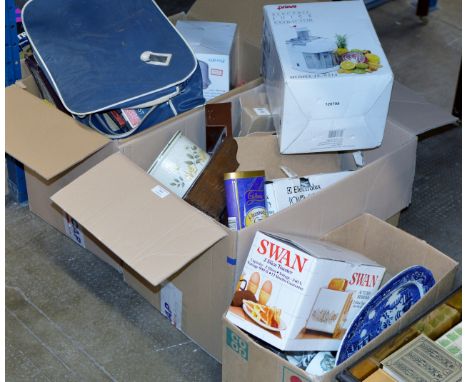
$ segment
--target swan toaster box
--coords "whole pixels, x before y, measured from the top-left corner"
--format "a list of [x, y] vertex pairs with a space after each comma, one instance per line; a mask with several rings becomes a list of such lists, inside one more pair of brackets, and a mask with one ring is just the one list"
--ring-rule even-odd
[[212, 22], [204, 21], [180, 20], [176, 22], [176, 27], [186, 40], [194, 52], [199, 62], [202, 73], [203, 83], [203, 95], [207, 101], [229, 91], [234, 80], [235, 66], [235, 39], [237, 26], [233, 23]]
[[266, 86], [266, 91], [272, 114], [278, 116], [274, 121], [280, 140], [280, 151], [284, 154], [377, 148], [382, 142], [393, 82], [393, 74], [377, 36], [363, 1], [341, 1], [280, 5], [269, 5], [264, 7], [263, 53], [262, 71]]
[[342, 338], [351, 321], [378, 289], [385, 273], [384, 267], [358, 253], [327, 242], [296, 236], [257, 232], [254, 239], [226, 317], [232, 323], [281, 350], [334, 351], [338, 349]]

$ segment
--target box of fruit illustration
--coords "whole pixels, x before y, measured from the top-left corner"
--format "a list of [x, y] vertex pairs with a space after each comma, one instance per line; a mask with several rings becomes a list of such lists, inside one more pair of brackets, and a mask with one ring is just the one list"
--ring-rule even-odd
[[337, 350], [349, 324], [365, 304], [378, 289], [385, 272], [385, 268], [360, 254], [327, 242], [296, 236], [257, 232], [249, 252], [248, 257], [226, 316], [229, 321], [248, 332], [281, 350], [299, 350], [332, 351]]
[[365, 149], [379, 146], [382, 141], [393, 82], [393, 75], [363, 1], [340, 1], [297, 4], [269, 5], [264, 7], [263, 54], [262, 70], [266, 86], [266, 93], [272, 114], [280, 116], [273, 121], [279, 137], [281, 154]]

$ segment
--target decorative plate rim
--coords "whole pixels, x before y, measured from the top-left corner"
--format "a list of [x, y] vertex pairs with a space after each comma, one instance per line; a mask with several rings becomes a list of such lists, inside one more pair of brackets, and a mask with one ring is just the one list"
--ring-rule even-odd
[[[410, 282], [416, 284], [420, 292], [420, 296], [418, 302], [435, 284], [435, 280], [431, 271], [431, 270], [421, 265], [414, 265], [403, 270], [394, 276], [378, 291], [375, 294], [364, 306], [353, 320], [344, 335], [337, 352], [336, 361], [336, 366], [343, 362], [350, 357], [341, 360], [342, 353], [347, 337], [354, 325], [359, 319], [363, 313], [369, 311], [369, 307], [375, 305], [375, 300], [383, 298], [392, 291], [402, 287]], [[416, 270], [423, 272], [429, 277], [430, 285], [424, 285], [416, 280], [403, 280], [409, 275], [413, 275]]]

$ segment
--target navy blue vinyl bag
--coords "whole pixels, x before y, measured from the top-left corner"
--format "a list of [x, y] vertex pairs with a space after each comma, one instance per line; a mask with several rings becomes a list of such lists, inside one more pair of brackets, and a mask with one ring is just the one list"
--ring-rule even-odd
[[65, 108], [78, 120], [112, 138], [124, 138], [204, 103], [201, 71], [192, 50], [153, 0], [30, 0], [23, 8], [23, 23], [37, 61]]

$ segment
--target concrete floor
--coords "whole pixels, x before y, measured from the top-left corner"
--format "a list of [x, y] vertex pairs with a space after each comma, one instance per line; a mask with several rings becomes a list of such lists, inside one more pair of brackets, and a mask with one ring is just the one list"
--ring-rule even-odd
[[[221, 374], [221, 366], [176, 329], [140, 296], [124, 283], [120, 274], [30, 213], [27, 209], [13, 203], [6, 197], [6, 375], [8, 381], [98, 381], [105, 380], [128, 381], [219, 381]], [[424, 94], [430, 100], [450, 111], [461, 57], [461, 0], [439, 0], [439, 10], [431, 14], [429, 25], [423, 26], [415, 16], [408, 0], [394, 0], [372, 11], [371, 15], [398, 81]], [[427, 241], [456, 259], [461, 261], [461, 128], [454, 127], [435, 134], [427, 134], [421, 141], [418, 149], [417, 168], [412, 205], [402, 213], [400, 227]], [[184, 9], [190, 1], [176, 2], [166, 1], [162, 8], [171, 13]]]

